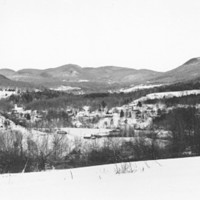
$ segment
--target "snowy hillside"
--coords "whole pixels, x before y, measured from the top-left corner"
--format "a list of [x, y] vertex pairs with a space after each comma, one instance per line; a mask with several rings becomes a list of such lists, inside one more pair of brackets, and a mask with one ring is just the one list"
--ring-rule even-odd
[[17, 91], [13, 90], [11, 90], [7, 89], [9, 90], [5, 89], [3, 90], [2, 88], [0, 91], [0, 99], [7, 98], [12, 95], [17, 95]]
[[142, 85], [138, 85], [128, 88], [124, 89], [120, 89], [119, 92], [129, 93], [132, 92], [139, 90], [146, 89], [148, 89], [156, 87], [161, 87], [162, 85], [163, 84], [146, 85], [140, 84]]
[[198, 95], [200, 94], [200, 90], [186, 90], [182, 91], [175, 91], [167, 92], [151, 93], [134, 101], [136, 102], [141, 101], [145, 101], [149, 99], [159, 99], [168, 98], [179, 97], [191, 95]]
[[[9, 199], [22, 200], [29, 200], [34, 199], [41, 200], [53, 200], [57, 199], [62, 200], [67, 199], [80, 200], [130, 200], [135, 199], [139, 200], [143, 199], [154, 200], [166, 200], [173, 199], [180, 200], [190, 199], [194, 200], [200, 198], [199, 182], [200, 168], [200, 157], [192, 157], [194, 158], [171, 159], [167, 160], [134, 162], [129, 164], [106, 165], [68, 170], [55, 170], [44, 172], [21, 174], [5, 174], [0, 176], [1, 200], [11, 200]], [[125, 167], [130, 173], [124, 173], [116, 174], [116, 172], [124, 169]]]

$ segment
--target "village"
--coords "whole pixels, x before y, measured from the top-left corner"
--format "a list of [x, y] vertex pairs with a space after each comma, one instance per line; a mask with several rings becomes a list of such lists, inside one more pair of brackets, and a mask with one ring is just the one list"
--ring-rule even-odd
[[[194, 91], [160, 93], [150, 94], [146, 96], [140, 98], [128, 104], [118, 107], [108, 108], [105, 103], [98, 109], [94, 110], [91, 110], [90, 106], [86, 106], [86, 105], [81, 108], [76, 108], [68, 106], [64, 111], [66, 114], [70, 122], [70, 126], [62, 125], [66, 123], [59, 124], [59, 118], [55, 119], [55, 123], [51, 120], [46, 126], [42, 128], [37, 125], [40, 123], [44, 123], [48, 112], [47, 110], [30, 110], [25, 109], [25, 107], [15, 104], [11, 111], [4, 116], [7, 120], [7, 122], [3, 121], [0, 125], [1, 129], [2, 128], [8, 127], [9, 121], [10, 119], [14, 123], [28, 129], [33, 129], [37, 131], [43, 132], [44, 134], [49, 133], [65, 135], [63, 134], [69, 134], [73, 136], [79, 136], [84, 139], [97, 139], [103, 137], [132, 137], [139, 136], [144, 133], [148, 134], [151, 133], [153, 125], [153, 120], [161, 115], [161, 113], [167, 113], [171, 108], [162, 103], [149, 104], [145, 103], [145, 99], [164, 98], [170, 98], [174, 96], [180, 96], [199, 93], [199, 90], [192, 90]], [[2, 98], [6, 98], [12, 94], [17, 95], [20, 93], [16, 90], [7, 89], [2, 91]], [[162, 132], [166, 132], [166, 130], [156, 130]]]
[[[116, 137], [134, 137], [135, 133], [141, 130], [149, 130], [152, 126], [153, 119], [158, 116], [161, 110], [165, 110], [165, 106], [161, 104], [155, 104], [157, 105], [149, 104], [144, 104], [139, 101], [135, 101], [130, 104], [120, 107], [116, 107], [109, 109], [107, 107], [103, 107], [100, 109], [94, 111], [90, 111], [90, 106], [85, 106], [81, 109], [76, 109], [68, 107], [66, 111], [71, 120], [71, 127], [53, 127], [54, 133], [62, 134], [66, 134], [69, 132], [72, 134], [78, 130], [86, 134], [80, 134], [86, 139], [104, 137], [109, 137], [107, 136]], [[33, 126], [39, 122], [44, 121], [44, 114], [47, 111], [26, 110], [21, 106], [15, 105], [11, 112], [8, 113], [9, 119], [13, 121], [17, 125], [25, 126], [30, 124], [33, 129], [41, 131], [45, 131], [47, 129], [43, 129]]]
[[[158, 147], [162, 149], [167, 148], [173, 136], [173, 132], [165, 126], [157, 126], [155, 122], [158, 118], [168, 113], [172, 110], [181, 107], [185, 108], [190, 105], [178, 105], [168, 106], [161, 101], [164, 98], [170, 98], [176, 96], [187, 95], [188, 92], [167, 92], [165, 93], [152, 93], [132, 101], [121, 106], [108, 107], [106, 102], [100, 100], [96, 110], [93, 106], [83, 104], [79, 107], [71, 106], [62, 107], [62, 109], [38, 109], [32, 109], [19, 101], [19, 104], [13, 101], [11, 109], [5, 113], [2, 111], [0, 115], [0, 131], [6, 142], [8, 142], [6, 138], [8, 137], [14, 137], [21, 142], [21, 148], [24, 150], [28, 150], [31, 143], [39, 154], [42, 152], [50, 151], [56, 148], [60, 145], [69, 152], [73, 153], [72, 157], [75, 158], [82, 151], [89, 151], [94, 148], [99, 149], [114, 145], [115, 148], [128, 144], [133, 145], [135, 149], [140, 144], [150, 145], [153, 149]], [[185, 155], [191, 155], [191, 149], [189, 148], [182, 153]], [[148, 103], [148, 99], [154, 99], [153, 103]], [[199, 112], [199, 103], [195, 105], [195, 106]], [[15, 95], [21, 95], [18, 91]], [[190, 92], [191, 93], [196, 93], [199, 91]], [[131, 159], [131, 155], [127, 158]], [[14, 141], [10, 140], [11, 144]], [[42, 149], [39, 151], [36, 149]], [[126, 149], [122, 150], [126, 152]]]

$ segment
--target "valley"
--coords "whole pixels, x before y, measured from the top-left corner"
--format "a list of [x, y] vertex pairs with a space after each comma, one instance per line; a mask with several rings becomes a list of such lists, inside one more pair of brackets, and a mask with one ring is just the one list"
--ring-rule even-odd
[[[153, 79], [160, 80], [161, 74], [149, 71], [115, 67], [85, 68], [75, 65], [68, 65], [45, 70], [27, 69], [16, 72], [5, 69], [0, 71], [9, 78], [3, 79], [13, 82], [20, 80], [27, 81], [28, 85], [36, 82], [43, 85], [39, 87], [23, 87], [8, 85], [0, 89], [0, 131], [1, 153], [0, 169], [2, 173], [26, 171], [24, 172], [41, 171], [51, 169], [65, 169], [122, 162], [129, 162], [141, 160], [151, 160], [169, 158], [174, 158], [200, 155], [199, 131], [200, 115], [200, 82], [196, 79], [192, 80], [186, 79], [182, 82], [149, 81]], [[179, 71], [191, 67], [190, 72], [199, 62], [198, 58], [186, 63], [174, 71]], [[137, 78], [133, 78], [132, 73], [137, 74]]]
[[126, 1], [118, 0], [86, 1], [76, 0], [0, 0], [0, 161], [0, 200], [146, 200], [200, 200], [200, 193], [198, 181], [200, 171], [200, 45], [198, 45], [200, 32], [200, 1], [156, 0], [144, 1], [132, 0]]

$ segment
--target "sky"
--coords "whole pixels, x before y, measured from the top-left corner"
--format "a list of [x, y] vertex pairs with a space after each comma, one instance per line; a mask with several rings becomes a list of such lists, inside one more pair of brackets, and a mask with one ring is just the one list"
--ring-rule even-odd
[[0, 68], [10, 68], [16, 70], [24, 68], [35, 68], [42, 69], [61, 66], [70, 63], [77, 64], [83, 67], [96, 67], [110, 65], [140, 69], [144, 68], [159, 71], [166, 71], [179, 66], [191, 58], [200, 56], [200, 0], [91, 0], [5, 0], [0, 0]]

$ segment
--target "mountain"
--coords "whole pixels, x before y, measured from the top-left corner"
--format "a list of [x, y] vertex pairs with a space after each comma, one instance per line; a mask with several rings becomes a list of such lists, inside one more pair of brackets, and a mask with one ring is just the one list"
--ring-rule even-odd
[[[31, 89], [38, 88], [38, 87], [26, 82], [19, 81], [15, 81], [11, 80], [6, 77], [2, 75], [0, 75], [0, 87], [9, 87], [16, 88], [27, 89]], [[6, 72], [5, 70], [4, 72]]]
[[0, 69], [0, 74], [1, 74], [7, 77], [8, 76], [12, 76], [15, 72], [15, 71], [10, 69], [4, 68], [2, 69]]
[[193, 58], [189, 60], [182, 65], [172, 70], [168, 71], [157, 77], [152, 81], [155, 82], [166, 83], [183, 82], [194, 80], [200, 78], [200, 57], [196, 58]]
[[141, 69], [143, 70], [137, 70], [129, 68], [118, 67], [112, 66], [107, 66], [96, 68], [83, 68], [77, 65], [71, 64], [67, 64], [69, 65], [64, 65], [59, 67], [42, 70], [34, 69], [25, 69], [17, 71], [16, 72], [11, 70], [5, 69], [0, 70], [0, 74], [5, 76], [12, 80], [19, 81], [23, 81], [32, 83], [36, 83], [40, 84], [56, 82], [87, 82], [112, 83], [120, 83], [118, 82], [127, 83], [138, 83], [145, 82], [151, 78], [156, 77], [162, 73], [149, 70]]
[[105, 67], [93, 68], [86, 68], [88, 74], [92, 75], [92, 80], [95, 81], [95, 80], [101, 82], [107, 82], [111, 83], [115, 82], [128, 83], [133, 83], [146, 82], [149, 78], [157, 76], [161, 74], [161, 73], [149, 70], [139, 70], [127, 68], [111, 66], [103, 66]]
[[[131, 85], [148, 84], [169, 84], [179, 82], [183, 82], [200, 79], [200, 58], [192, 58], [186, 62], [182, 65], [172, 70], [165, 72], [158, 72], [150, 70], [144, 69], [136, 70], [136, 69], [113, 66], [104, 66], [96, 68], [89, 67], [83, 68], [80, 66], [73, 64], [69, 64], [54, 68], [50, 68], [42, 70], [38, 69], [24, 69], [17, 71], [12, 70], [8, 69], [0, 69], [0, 74], [8, 78], [7, 82], [11, 81], [17, 81], [17, 85], [21, 83], [23, 85], [26, 83], [52, 88], [63, 86], [79, 87], [83, 89], [88, 90], [98, 91], [103, 88], [107, 90], [119, 88], [124, 86], [127, 87]], [[4, 78], [4, 83], [6, 83]]]

